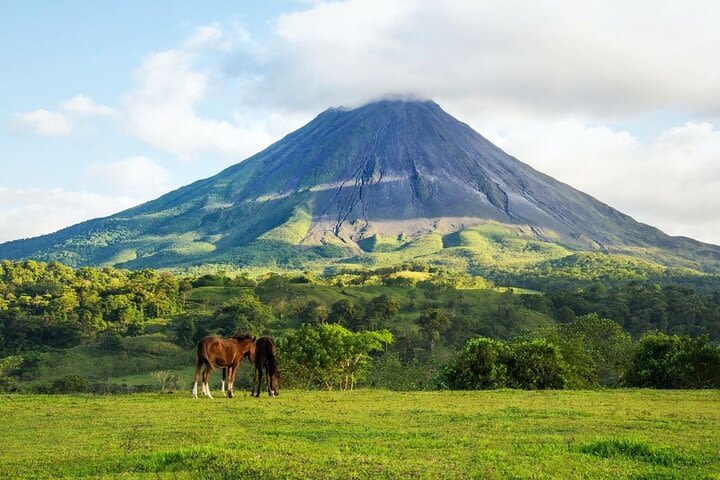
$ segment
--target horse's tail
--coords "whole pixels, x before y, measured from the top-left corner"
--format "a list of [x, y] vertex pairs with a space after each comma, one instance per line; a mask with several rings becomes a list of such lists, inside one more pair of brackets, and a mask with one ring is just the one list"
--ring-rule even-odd
[[209, 337], [205, 337], [198, 342], [196, 349], [196, 361], [198, 365], [204, 363], [208, 365], [212, 371], [218, 367], [211, 361], [207, 351], [207, 344], [206, 339]]

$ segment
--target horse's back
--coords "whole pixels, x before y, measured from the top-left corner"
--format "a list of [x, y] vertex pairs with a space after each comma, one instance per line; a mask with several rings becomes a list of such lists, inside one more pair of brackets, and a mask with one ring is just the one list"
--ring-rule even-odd
[[[197, 347], [198, 362], [203, 361], [213, 366], [222, 367], [236, 365], [241, 361], [243, 356], [247, 352], [242, 342], [238, 337], [226, 338], [222, 338], [214, 336], [208, 336], [203, 338], [198, 342]], [[252, 337], [242, 338], [252, 344]]]
[[256, 348], [260, 349], [265, 352], [270, 352], [275, 353], [275, 343], [273, 337], [264, 336], [257, 339], [256, 344]]

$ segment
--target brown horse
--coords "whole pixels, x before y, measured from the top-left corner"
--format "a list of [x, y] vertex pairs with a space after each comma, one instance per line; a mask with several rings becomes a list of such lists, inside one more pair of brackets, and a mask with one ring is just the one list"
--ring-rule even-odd
[[255, 338], [246, 334], [242, 334], [225, 339], [211, 336], [202, 338], [196, 346], [196, 366], [193, 391], [193, 397], [197, 399], [197, 388], [200, 377], [200, 370], [204, 365], [203, 378], [203, 394], [212, 399], [209, 384], [210, 372], [218, 367], [223, 368], [223, 379], [222, 392], [225, 393], [225, 382], [226, 376], [228, 381], [228, 396], [233, 397], [233, 386], [237, 370], [243, 358], [254, 358], [255, 348]]
[[254, 359], [255, 367], [255, 374], [252, 395], [259, 397], [262, 380], [262, 372], [265, 368], [267, 378], [268, 394], [273, 397], [279, 395], [279, 381], [280, 373], [274, 340], [270, 337], [260, 337], [255, 343]]

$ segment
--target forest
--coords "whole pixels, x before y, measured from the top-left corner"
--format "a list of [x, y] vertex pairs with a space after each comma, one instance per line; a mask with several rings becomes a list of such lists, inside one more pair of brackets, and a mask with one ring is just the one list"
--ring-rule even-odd
[[[0, 261], [0, 388], [7, 391], [26, 390], [49, 393], [67, 391], [121, 391], [122, 362], [135, 361], [141, 366], [131, 372], [145, 377], [134, 389], [185, 388], [184, 369], [192, 365], [192, 346], [205, 335], [259, 334], [277, 336], [285, 386], [344, 390], [364, 385], [401, 390], [515, 388], [527, 389], [616, 387], [703, 388], [720, 387], [720, 293], [635, 280], [622, 284], [593, 283], [581, 288], [534, 291], [498, 286], [485, 279], [415, 263], [373, 270], [347, 270], [323, 277], [307, 273], [263, 273], [252, 277], [243, 271], [183, 272], [105, 268], [70, 268], [58, 263]], [[74, 368], [71, 359], [86, 358], [104, 367], [103, 371]], [[65, 368], [48, 368], [53, 362]]]

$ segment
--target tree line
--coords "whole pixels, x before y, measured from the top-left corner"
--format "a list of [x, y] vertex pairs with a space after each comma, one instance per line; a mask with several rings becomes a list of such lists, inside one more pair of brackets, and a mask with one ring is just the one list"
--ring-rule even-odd
[[181, 308], [181, 291], [191, 287], [173, 274], [151, 270], [128, 271], [111, 268], [82, 268], [75, 270], [58, 262], [46, 263], [29, 260], [21, 262], [0, 261], [0, 353], [9, 354], [46, 347], [65, 348], [74, 346], [103, 332], [113, 332], [124, 335], [136, 335], [141, 333], [146, 319], [169, 317]]
[[538, 331], [529, 336], [508, 342], [483, 337], [471, 339], [440, 369], [436, 380], [438, 388], [468, 390], [501, 388], [544, 389], [614, 387], [634, 387], [672, 389], [720, 388], [720, 346], [712, 344], [706, 336], [670, 335], [660, 332], [647, 332], [635, 341], [615, 322], [590, 314], [567, 323]]
[[[253, 279], [244, 274], [232, 276], [217, 273], [194, 276], [148, 270], [132, 271], [110, 268], [69, 268], [59, 263], [2, 261], [0, 265], [0, 357], [37, 350], [67, 348], [88, 341], [97, 342], [103, 351], [120, 352], [125, 336], [141, 335], [149, 319], [174, 318], [168, 331], [178, 345], [189, 349], [202, 335], [247, 332], [258, 335], [276, 331], [287, 378], [299, 386], [351, 390], [357, 383], [394, 388], [592, 388], [600, 386], [653, 386], [659, 388], [704, 388], [717, 385], [718, 349], [714, 343], [720, 336], [720, 293], [705, 293], [682, 287], [633, 282], [613, 287], [597, 284], [539, 295], [508, 292], [493, 297], [498, 303], [482, 318], [467, 314], [469, 303], [462, 289], [478, 286], [478, 279], [437, 269], [431, 271], [420, 265], [407, 266], [423, 276], [398, 277], [396, 268], [366, 272], [344, 271], [329, 277], [317, 277], [312, 274], [267, 274]], [[232, 287], [234, 295], [207, 314], [199, 315], [191, 308], [190, 292], [201, 287]], [[311, 284], [339, 289], [345, 297], [328, 303], [311, 298], [287, 296], [293, 284]], [[363, 299], [344, 290], [348, 284], [400, 285], [405, 293], [402, 301], [378, 288], [375, 296]], [[523, 332], [516, 327], [533, 311], [555, 318], [556, 324]], [[0, 370], [10, 372], [19, 368], [17, 356]], [[396, 327], [403, 314], [406, 320], [402, 329]], [[33, 355], [24, 355], [24, 366]]]
[[649, 282], [632, 281], [622, 285], [609, 287], [601, 283], [593, 283], [584, 288], [575, 288], [548, 291], [543, 295], [521, 295], [522, 304], [527, 307], [553, 316], [559, 323], [567, 323], [579, 316], [595, 313], [602, 317], [614, 320], [633, 336], [638, 337], [644, 332], [657, 330], [663, 333], [694, 336], [707, 335], [714, 341], [720, 340], [720, 290], [709, 293], [703, 293], [691, 288], [672, 285], [661, 285]]

